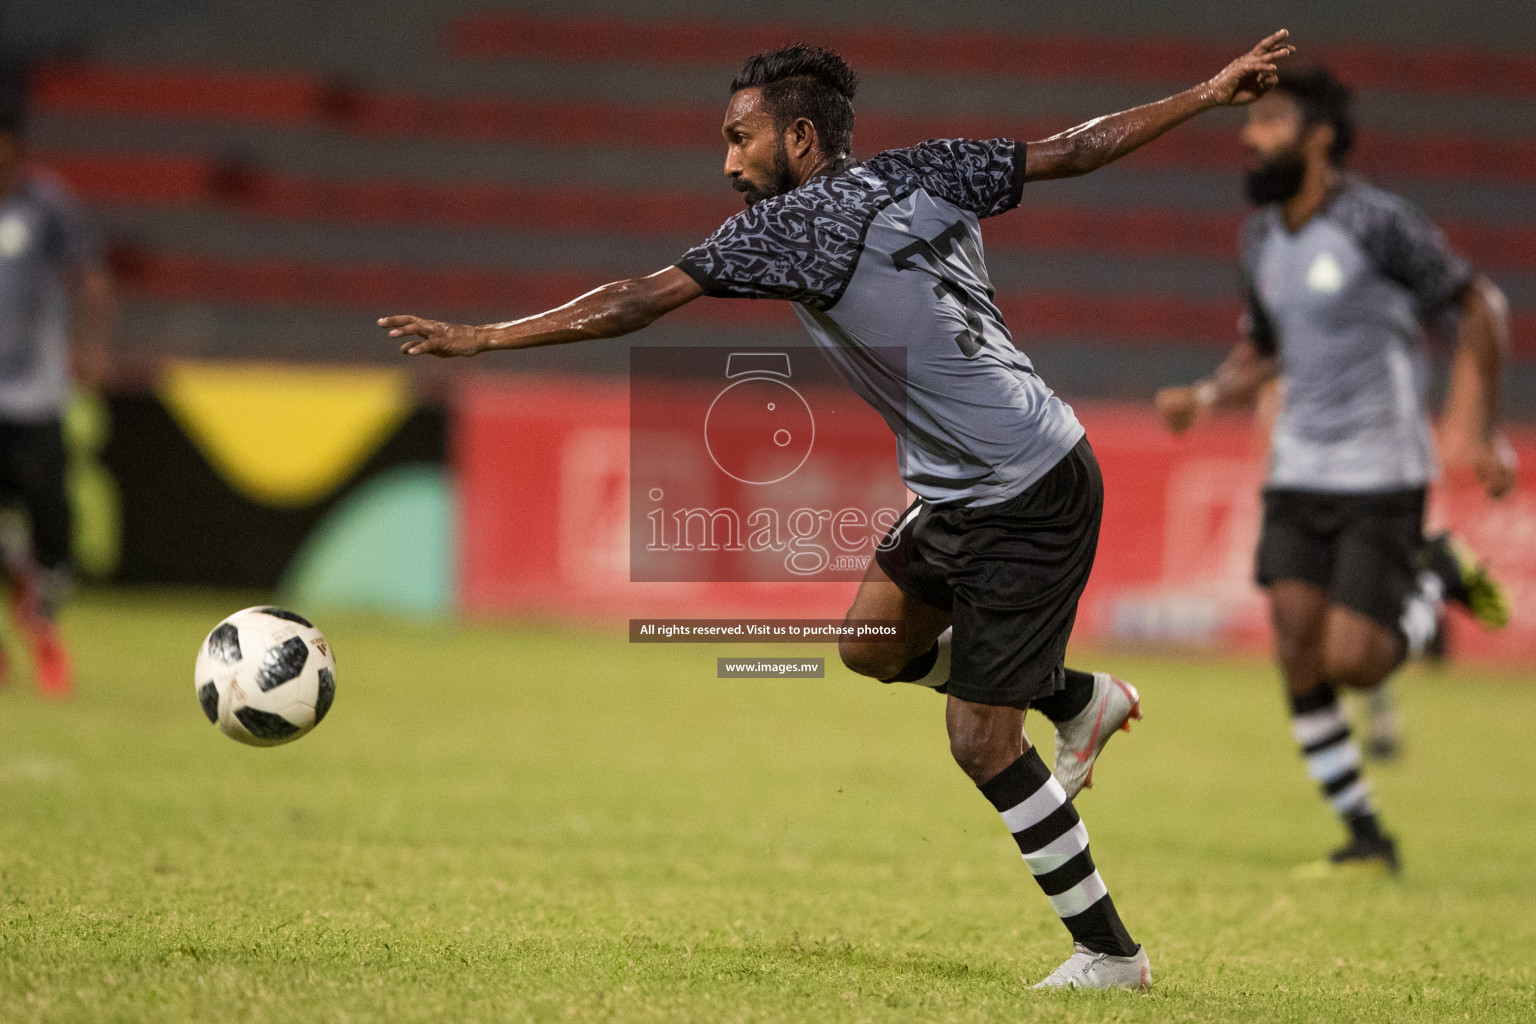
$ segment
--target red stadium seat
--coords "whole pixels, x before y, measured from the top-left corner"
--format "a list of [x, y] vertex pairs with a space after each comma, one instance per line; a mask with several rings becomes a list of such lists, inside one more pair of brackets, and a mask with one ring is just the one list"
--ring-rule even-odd
[[[658, 190], [637, 192], [613, 189], [468, 182], [438, 183], [404, 180], [321, 178], [252, 167], [233, 169], [199, 157], [49, 151], [38, 154], [39, 161], [62, 174], [87, 201], [99, 204], [182, 206], [214, 203], [266, 218], [356, 224], [406, 224], [458, 229], [506, 229], [536, 232], [691, 239], [703, 237], [739, 208], [734, 196]], [[987, 246], [1000, 251], [1069, 251], [1144, 256], [1171, 255], [1226, 260], [1233, 258], [1241, 216], [1155, 208], [1131, 209], [1026, 205], [1012, 215], [987, 222]], [[1477, 265], [1500, 270], [1536, 270], [1536, 227], [1504, 227], [1454, 220], [1443, 225], [1455, 245]]]
[[[274, 126], [327, 126], [363, 136], [439, 138], [460, 141], [506, 141], [562, 146], [603, 145], [658, 149], [718, 150], [719, 108], [609, 102], [482, 97], [440, 97], [353, 89], [297, 74], [170, 70], [70, 65], [46, 67], [36, 76], [32, 100], [38, 110], [58, 114], [169, 118]], [[1536, 184], [1536, 142], [1471, 136], [1393, 135], [1373, 131], [1362, 137], [1354, 162], [1362, 171], [1393, 177], [1436, 179], [1478, 178], [1515, 184]], [[874, 151], [936, 137], [990, 137], [1007, 130], [1029, 139], [1046, 136], [1067, 126], [1063, 121], [1000, 125], [997, 119], [925, 118], [874, 111], [860, 112], [858, 138], [863, 150]], [[1230, 170], [1241, 164], [1240, 150], [1232, 131], [1187, 126], [1128, 158], [1135, 166]]]
[[[526, 58], [580, 62], [615, 62], [666, 67], [690, 64], [738, 65], [744, 55], [799, 39], [837, 49], [856, 67], [922, 74], [1080, 79], [1160, 83], [1198, 80], [1217, 71], [1247, 44], [1172, 38], [1116, 38], [1075, 34], [1016, 34], [934, 28], [863, 27], [808, 23], [755, 24], [697, 18], [635, 19], [589, 14], [550, 16], [521, 11], [489, 11], [463, 16], [450, 24], [449, 44], [455, 53], [472, 58]], [[1366, 44], [1325, 46], [1309, 58], [1324, 61], [1355, 88], [1477, 93], [1513, 97], [1536, 96], [1536, 57], [1449, 46], [1397, 48]]]

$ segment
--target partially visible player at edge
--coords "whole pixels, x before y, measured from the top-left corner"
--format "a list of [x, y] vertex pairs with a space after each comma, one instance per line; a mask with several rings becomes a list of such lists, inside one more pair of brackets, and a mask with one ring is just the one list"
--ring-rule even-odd
[[[854, 74], [836, 53], [797, 44], [751, 57], [733, 83], [723, 131], [728, 146], [724, 170], [748, 206], [665, 271], [600, 287], [555, 310], [505, 323], [473, 327], [397, 315], [378, 320], [410, 355], [462, 356], [628, 334], [702, 295], [785, 299], [853, 388], [884, 416], [896, 435], [901, 475], [918, 497], [867, 570], [848, 618], [905, 620], [905, 643], [846, 641], [840, 653], [850, 669], [880, 680], [917, 682], [947, 693], [946, 723], [953, 757], [1002, 816], [1031, 871], [1075, 940], [1075, 953], [1040, 985], [1144, 988], [1152, 978], [1147, 952], [1128, 935], [1090, 855], [1086, 830], [1072, 805], [1106, 739], [1138, 712], [1136, 690], [1108, 676], [1064, 669], [1063, 654], [1095, 553], [1103, 500], [1102, 478], [1082, 427], [1016, 348], [993, 299], [977, 221], [1016, 207], [1026, 181], [1073, 177], [1101, 168], [1208, 108], [1252, 102], [1273, 86], [1279, 60], [1293, 51], [1281, 30], [1205, 83], [1164, 100], [1096, 119], [1040, 142], [940, 140], [885, 152], [861, 163], [852, 157]], [[1023, 712], [1031, 704], [1058, 725], [1056, 778], [1023, 736]], [[906, 351], [900, 366], [881, 353], [899, 345]]]
[[1323, 69], [1283, 72], [1275, 89], [1249, 109], [1242, 140], [1249, 156], [1248, 192], [1261, 207], [1244, 225], [1241, 247], [1247, 306], [1243, 337], [1212, 377], [1189, 387], [1163, 389], [1155, 400], [1171, 430], [1184, 431], [1207, 409], [1245, 407], [1278, 377], [1282, 408], [1273, 425], [1256, 577], [1269, 594], [1278, 660], [1288, 688], [1295, 739], [1322, 794], [1347, 825], [1350, 840], [1319, 867], [1367, 864], [1397, 870], [1397, 843], [1383, 831], [1336, 691], [1349, 688], [1377, 694], [1405, 657], [1434, 631], [1440, 600], [1458, 600], [1491, 626], [1508, 620], [1502, 594], [1483, 566], [1443, 535], [1424, 542], [1425, 492], [1437, 470], [1426, 404], [1428, 372], [1422, 335], [1437, 335], [1458, 345], [1451, 396], [1471, 421], [1470, 450], [1462, 453], [1493, 498], [1515, 485], [1512, 452], [1498, 431], [1500, 371], [1508, 340], [1507, 306], [1501, 291], [1450, 249], [1442, 233], [1412, 204], [1343, 172], [1353, 133], [1348, 90]]
[[[73, 385], [91, 389], [99, 385], [110, 362], [108, 343], [114, 313], [113, 286], [98, 237], [63, 180], [26, 160], [26, 112], [20, 90], [0, 93], [0, 503], [20, 506], [31, 529], [0, 529], [13, 623], [31, 647], [40, 692], [59, 699], [72, 693], [72, 668], [55, 618], [71, 587], [71, 513], [66, 491], [66, 458], [63, 423]], [[5, 659], [0, 651], [0, 685], [5, 681]]]

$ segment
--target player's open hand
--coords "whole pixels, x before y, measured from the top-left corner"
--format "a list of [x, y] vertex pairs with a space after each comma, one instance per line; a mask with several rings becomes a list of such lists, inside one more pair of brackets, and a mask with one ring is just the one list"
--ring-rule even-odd
[[1278, 81], [1278, 62], [1292, 54], [1295, 48], [1288, 44], [1289, 32], [1283, 29], [1264, 39], [1250, 51], [1232, 62], [1206, 84], [1211, 91], [1211, 100], [1220, 105], [1244, 105], [1252, 102], [1272, 89]]
[[1160, 389], [1155, 396], [1155, 405], [1169, 430], [1176, 434], [1182, 433], [1193, 426], [1201, 411], [1201, 406], [1194, 387], [1171, 387]]
[[408, 339], [401, 343], [400, 352], [409, 355], [435, 355], [441, 357], [454, 357], [473, 356], [485, 350], [486, 346], [482, 331], [476, 327], [425, 319], [411, 315], [397, 315], [381, 318], [377, 322], [378, 326], [387, 329], [390, 337]]
[[1474, 460], [1474, 472], [1490, 498], [1500, 499], [1512, 491], [1517, 481], [1517, 461], [1515, 453], [1507, 438], [1499, 433], [1492, 441], [1481, 446]]

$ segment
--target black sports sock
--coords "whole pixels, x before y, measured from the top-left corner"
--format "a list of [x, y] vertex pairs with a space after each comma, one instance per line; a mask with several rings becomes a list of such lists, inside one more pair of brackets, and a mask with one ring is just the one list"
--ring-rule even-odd
[[884, 682], [911, 682], [921, 679], [932, 671], [939, 656], [940, 650], [939, 645], [936, 641], [929, 650], [913, 659], [899, 673]]
[[929, 649], [911, 660], [894, 677], [882, 681], [887, 683], [904, 682], [928, 687], [939, 693], [946, 693], [951, 661], [952, 629], [946, 629]]
[[1032, 701], [1030, 706], [1052, 721], [1058, 723], [1067, 721], [1079, 715], [1091, 702], [1094, 691], [1094, 674], [1066, 668], [1064, 672], [1065, 682], [1062, 688], [1045, 698]]
[[1125, 929], [1090, 854], [1086, 827], [1035, 749], [1031, 748], [994, 778], [978, 788], [1001, 814], [1032, 873], [1075, 940], [1092, 951], [1119, 956], [1133, 956], [1138, 948]]

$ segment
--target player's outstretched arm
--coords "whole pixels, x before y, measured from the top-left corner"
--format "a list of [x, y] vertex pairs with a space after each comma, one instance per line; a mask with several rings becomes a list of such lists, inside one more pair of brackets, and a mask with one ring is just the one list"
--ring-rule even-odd
[[524, 348], [619, 336], [639, 330], [704, 293], [700, 285], [681, 269], [671, 267], [653, 274], [603, 285], [558, 308], [509, 322], [476, 326], [446, 323], [410, 315], [381, 317], [377, 322], [393, 338], [403, 338], [400, 351], [408, 355], [471, 356], [492, 350]]
[[1043, 140], [1026, 144], [1026, 180], [1041, 180], [1079, 176], [1091, 172], [1131, 152], [1193, 116], [1216, 106], [1248, 104], [1270, 90], [1277, 82], [1278, 61], [1294, 53], [1287, 30], [1281, 30], [1264, 39], [1250, 51], [1236, 59], [1211, 80], [1171, 97], [1115, 114], [1103, 116]]
[[117, 312], [117, 305], [111, 273], [104, 266], [81, 271], [70, 283], [75, 312], [75, 327], [71, 354], [76, 380], [85, 390], [94, 391], [100, 388], [108, 377], [112, 359], [110, 344]]
[[1234, 348], [1212, 377], [1188, 386], [1164, 388], [1157, 393], [1154, 403], [1168, 428], [1175, 433], [1181, 433], [1193, 425], [1202, 414], [1211, 409], [1232, 409], [1250, 406], [1256, 399], [1264, 386], [1278, 374], [1278, 361], [1274, 356], [1264, 354], [1253, 340], [1245, 339]]
[[1500, 396], [1502, 369], [1509, 346], [1508, 302], [1501, 290], [1489, 279], [1480, 275], [1463, 291], [1460, 301], [1463, 308], [1446, 409], [1448, 426], [1461, 427], [1460, 436], [1448, 438], [1446, 462], [1470, 464], [1490, 496], [1498, 499], [1508, 493], [1516, 484], [1516, 464], [1512, 448], [1500, 430]]

